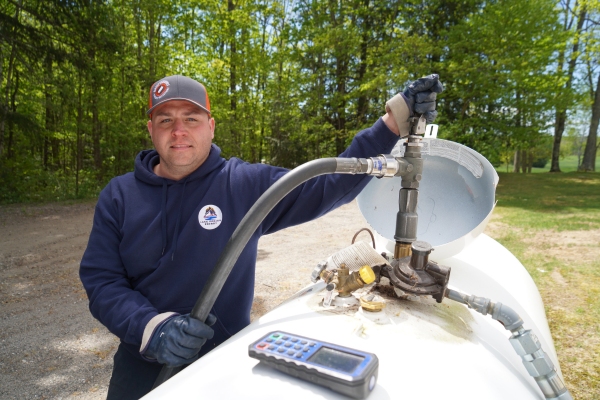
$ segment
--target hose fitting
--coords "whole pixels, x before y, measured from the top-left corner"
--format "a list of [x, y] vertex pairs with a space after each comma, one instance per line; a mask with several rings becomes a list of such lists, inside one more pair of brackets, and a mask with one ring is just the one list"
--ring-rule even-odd
[[492, 303], [492, 310], [491, 315], [493, 319], [499, 321], [506, 329], [512, 331], [517, 330], [523, 325], [523, 321], [517, 313], [511, 308], [499, 302], [497, 303]]
[[407, 173], [411, 172], [413, 170], [413, 166], [402, 158], [395, 158], [390, 155], [378, 155], [377, 157], [365, 158], [336, 158], [337, 166], [335, 173], [346, 174], [365, 174], [375, 176], [379, 178], [384, 177], [402, 176]]
[[523, 321], [513, 309], [501, 303], [493, 303], [490, 299], [466, 294], [454, 290], [448, 289], [445, 296], [450, 299], [464, 304], [483, 315], [491, 314], [492, 318], [500, 322], [506, 329], [511, 331], [512, 335], [509, 340], [516, 353], [521, 357], [523, 364], [528, 372], [535, 380], [546, 399], [567, 400], [572, 400], [570, 393], [557, 373], [554, 364], [542, 348], [541, 344], [535, 334], [528, 330], [523, 330]]

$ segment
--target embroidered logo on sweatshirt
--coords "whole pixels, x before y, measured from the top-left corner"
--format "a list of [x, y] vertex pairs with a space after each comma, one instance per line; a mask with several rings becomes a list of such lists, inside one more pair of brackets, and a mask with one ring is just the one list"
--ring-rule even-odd
[[201, 208], [198, 217], [200, 226], [207, 230], [211, 230], [217, 228], [221, 224], [222, 220], [222, 213], [219, 207], [212, 205], [206, 205]]

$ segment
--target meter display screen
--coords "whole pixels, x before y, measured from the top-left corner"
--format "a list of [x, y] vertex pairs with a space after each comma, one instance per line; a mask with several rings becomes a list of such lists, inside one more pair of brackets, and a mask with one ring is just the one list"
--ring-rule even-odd
[[322, 347], [306, 361], [332, 369], [342, 371], [346, 373], [351, 373], [364, 361], [365, 357], [363, 357], [326, 347]]

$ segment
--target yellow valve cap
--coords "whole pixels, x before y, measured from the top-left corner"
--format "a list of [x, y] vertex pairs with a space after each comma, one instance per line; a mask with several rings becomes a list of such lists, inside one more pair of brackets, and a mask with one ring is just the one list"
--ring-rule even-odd
[[359, 269], [359, 274], [361, 279], [365, 284], [369, 284], [375, 281], [375, 276], [374, 272], [370, 266], [369, 265], [365, 265]]

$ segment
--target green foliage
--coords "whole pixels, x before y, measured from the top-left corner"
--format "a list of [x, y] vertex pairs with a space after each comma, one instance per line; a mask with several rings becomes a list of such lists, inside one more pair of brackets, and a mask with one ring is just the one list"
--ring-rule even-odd
[[557, 54], [568, 38], [559, 24], [555, 3], [548, 0], [506, 1], [398, 1], [362, 0], [336, 1], [310, 0], [286, 1], [242, 0], [214, 1], [122, 0], [91, 2], [23, 0], [0, 3], [0, 149], [2, 201], [26, 201], [38, 198], [67, 198], [91, 195], [112, 177], [132, 170], [135, 154], [151, 145], [145, 126], [147, 94], [151, 84], [165, 75], [184, 74], [206, 83], [217, 125], [215, 140], [225, 156], [292, 167], [318, 157], [336, 156], [348, 145], [357, 132], [372, 124], [384, 113], [386, 100], [405, 87], [406, 82], [432, 72], [440, 73], [447, 90], [440, 96], [440, 135], [473, 147], [497, 164], [508, 160], [515, 149], [539, 146], [548, 128], [549, 113], [565, 96], [555, 88], [564, 84], [555, 66]]
[[548, 158], [538, 158], [532, 163], [532, 167], [537, 168], [543, 168], [547, 165], [548, 161]]
[[39, 160], [30, 159], [19, 165], [10, 159], [0, 162], [0, 184], [0, 202], [4, 203], [27, 202], [45, 202], [72, 199], [80, 199], [97, 197], [101, 189], [107, 182], [98, 181], [92, 171], [83, 170], [78, 174], [63, 170], [53, 171], [45, 170], [39, 166]]
[[542, 0], [523, 1], [509, 0], [488, 3], [483, 9], [477, 9], [448, 31], [449, 40], [456, 45], [449, 48], [443, 64], [450, 78], [448, 85], [450, 90], [445, 99], [443, 120], [445, 137], [464, 143], [479, 150], [490, 159], [502, 159], [501, 148], [518, 149], [530, 148], [541, 139], [548, 126], [547, 121], [560, 99], [556, 89], [561, 79], [550, 66], [555, 62], [557, 51], [567, 38], [558, 28], [559, 23], [554, 3]]

